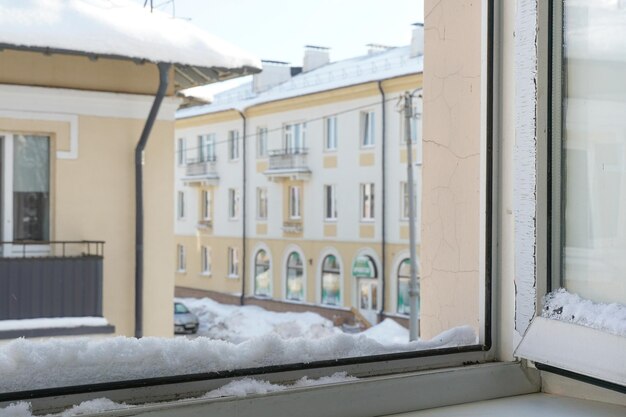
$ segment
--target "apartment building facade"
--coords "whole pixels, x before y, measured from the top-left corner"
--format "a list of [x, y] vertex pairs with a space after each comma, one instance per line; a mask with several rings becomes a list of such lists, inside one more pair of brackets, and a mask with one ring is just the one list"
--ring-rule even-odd
[[423, 27], [415, 26], [412, 46], [389, 48], [370, 45], [369, 55], [330, 64], [327, 49], [307, 46], [303, 68], [293, 68], [284, 63], [264, 62], [264, 71], [248, 83], [217, 95], [213, 104], [178, 111], [176, 133], [176, 284], [181, 294], [187, 289], [204, 290], [207, 295], [229, 301], [215, 293], [229, 294], [232, 302], [278, 301], [269, 308], [291, 309], [313, 305], [322, 307], [332, 315], [354, 308], [371, 324], [388, 315], [406, 318], [408, 311], [409, 248], [407, 156], [403, 114], [399, 111], [398, 101], [405, 91], [414, 92], [412, 125], [414, 161], [418, 161], [416, 187], [419, 195], [419, 162], [421, 158], [420, 100]]

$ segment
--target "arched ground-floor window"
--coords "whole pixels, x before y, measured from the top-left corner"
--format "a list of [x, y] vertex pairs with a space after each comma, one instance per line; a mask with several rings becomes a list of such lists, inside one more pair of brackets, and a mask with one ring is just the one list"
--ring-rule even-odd
[[[397, 273], [397, 312], [400, 314], [410, 315], [410, 296], [409, 292], [410, 278], [410, 258], [405, 258], [399, 265]], [[418, 296], [418, 313], [419, 309], [420, 297]], [[418, 293], [419, 295], [419, 273], [418, 275]]]
[[292, 251], [287, 259], [286, 272], [286, 298], [289, 300], [300, 301], [304, 301], [304, 266], [300, 255], [298, 252]]
[[371, 256], [363, 255], [356, 258], [352, 270], [352, 275], [357, 281], [357, 294], [358, 298], [357, 303], [359, 311], [371, 324], [377, 324], [378, 308], [378, 277], [376, 264]]
[[341, 295], [340, 283], [341, 271], [339, 263], [335, 255], [327, 255], [324, 259], [322, 265], [322, 293], [321, 300], [322, 304], [333, 305], [340, 305]]
[[254, 260], [254, 294], [258, 296], [263, 296], [267, 297], [271, 296], [270, 258], [265, 250], [261, 249], [256, 254]]

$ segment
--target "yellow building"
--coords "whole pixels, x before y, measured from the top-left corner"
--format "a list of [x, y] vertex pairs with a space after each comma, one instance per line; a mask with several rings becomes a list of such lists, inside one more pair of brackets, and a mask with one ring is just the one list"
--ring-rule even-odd
[[[5, 324], [1, 337], [106, 333], [165, 336], [173, 334], [172, 300], [174, 258], [172, 254], [174, 172], [168, 168], [175, 153], [170, 141], [174, 133], [174, 114], [181, 101], [175, 94], [181, 89], [259, 71], [260, 61], [186, 23], [121, 2], [113, 9], [108, 2], [39, 2], [2, 9], [5, 21], [0, 39], [0, 203], [0, 322]], [[10, 320], [50, 318], [29, 331], [23, 329], [24, 322]]]
[[[330, 63], [328, 48], [306, 46], [303, 67], [292, 67], [282, 62], [264, 61], [264, 70], [248, 82], [217, 95], [210, 105], [187, 108], [177, 112], [176, 139], [176, 279], [177, 295], [208, 296], [224, 302], [259, 304], [271, 309], [298, 311], [313, 310], [340, 322], [351, 319], [355, 311], [373, 324], [388, 315], [404, 323], [408, 317], [408, 219], [407, 154], [403, 118], [396, 108], [400, 95], [422, 89], [423, 27], [416, 24], [411, 45], [395, 48], [369, 44], [368, 55]], [[415, 94], [413, 128], [414, 161], [418, 161], [418, 190], [421, 155], [420, 98]]]

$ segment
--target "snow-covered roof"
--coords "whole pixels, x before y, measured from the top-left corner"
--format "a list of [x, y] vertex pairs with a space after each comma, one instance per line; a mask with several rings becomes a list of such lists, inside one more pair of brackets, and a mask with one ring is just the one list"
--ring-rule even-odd
[[411, 57], [411, 50], [410, 46], [390, 48], [385, 51], [366, 55], [331, 63], [310, 71], [298, 74], [285, 82], [258, 94], [253, 91], [252, 81], [215, 95], [212, 104], [190, 107], [177, 111], [177, 118], [182, 119], [232, 109], [242, 110], [255, 105], [345, 87], [375, 81], [388, 79], [411, 74], [421, 73], [423, 69], [423, 56]]
[[141, 61], [171, 63], [181, 67], [190, 66], [200, 70], [201, 74], [191, 72], [197, 79], [186, 80], [187, 87], [231, 77], [232, 73], [241, 74], [258, 72], [261, 67], [259, 59], [237, 47], [215, 37], [186, 21], [172, 18], [158, 11], [151, 13], [137, 4], [124, 0], [0, 0], [0, 48], [40, 50], [44, 52], [73, 53], [97, 56], [131, 59]]

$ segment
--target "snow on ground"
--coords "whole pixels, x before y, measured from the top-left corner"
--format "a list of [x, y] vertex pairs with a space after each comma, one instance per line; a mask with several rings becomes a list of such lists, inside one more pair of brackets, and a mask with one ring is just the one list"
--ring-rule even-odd
[[[243, 397], [256, 394], [265, 394], [273, 392], [283, 391], [290, 388], [297, 388], [355, 381], [359, 378], [349, 376], [344, 372], [339, 372], [330, 376], [322, 377], [318, 379], [310, 379], [303, 377], [291, 385], [273, 384], [267, 381], [250, 378], [245, 378], [233, 381], [198, 398], [209, 399], [233, 396], [238, 397]], [[131, 408], [136, 406], [123, 403], [117, 403], [105, 398], [99, 398], [92, 400], [86, 401], [72, 407], [59, 414], [49, 415], [45, 417], [70, 417], [99, 412]], [[26, 402], [19, 402], [0, 410], [0, 417], [33, 417], [31, 409], [31, 404]]]
[[181, 299], [189, 308], [199, 316], [201, 325], [199, 338], [165, 338], [147, 337], [140, 339], [123, 337], [103, 338], [46, 339], [42, 340], [16, 339], [0, 346], [0, 392], [7, 392], [115, 381], [201, 373], [320, 361], [475, 344], [478, 338], [471, 326], [462, 326], [448, 330], [430, 340], [408, 341], [408, 332], [395, 322], [387, 320], [359, 334], [344, 334], [328, 320], [314, 313], [279, 313], [267, 311], [257, 306], [236, 306], [220, 304], [208, 299]]
[[342, 332], [334, 327], [332, 322], [313, 312], [299, 313], [280, 313], [269, 311], [257, 306], [240, 306], [221, 304], [207, 298], [200, 299], [194, 298], [182, 298], [176, 300], [186, 305], [192, 312], [198, 316], [200, 324], [198, 335], [231, 342], [237, 344], [253, 338], [271, 334], [275, 334], [284, 339], [289, 339], [303, 337], [309, 339], [318, 339]]
[[596, 303], [582, 298], [576, 294], [572, 294], [562, 288], [546, 295], [544, 302], [543, 317], [553, 319], [569, 322], [601, 330], [620, 336], [626, 336], [626, 305], [615, 303], [608, 304], [600, 303]]
[[105, 318], [99, 317], [63, 317], [59, 318], [41, 318], [33, 319], [11, 320], [0, 320], [0, 331], [21, 330], [47, 328], [71, 328], [87, 326], [91, 327], [98, 326], [105, 326], [109, 324]]

